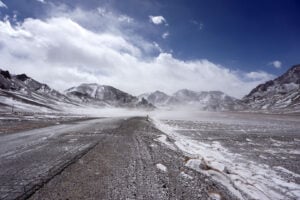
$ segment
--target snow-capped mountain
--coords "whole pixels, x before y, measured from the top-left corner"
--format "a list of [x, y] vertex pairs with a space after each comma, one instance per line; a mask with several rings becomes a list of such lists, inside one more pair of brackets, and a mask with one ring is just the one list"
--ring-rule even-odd
[[39, 111], [60, 110], [60, 107], [63, 107], [67, 105], [76, 105], [73, 101], [66, 96], [55, 90], [50, 88], [48, 85], [41, 83], [31, 78], [24, 74], [16, 75], [11, 75], [8, 71], [0, 70], [0, 92], [1, 108], [5, 110], [5, 109], [9, 109], [13, 106], [17, 109], [24, 111], [28, 111], [32, 110]]
[[176, 92], [171, 96], [159, 91], [153, 92], [154, 93], [143, 94], [138, 97], [143, 97], [156, 106], [160, 107], [163, 106], [171, 107], [186, 106], [190, 106], [202, 110], [216, 111], [245, 109], [245, 105], [238, 100], [223, 93], [219, 91], [197, 92], [187, 89], [183, 89]]
[[154, 105], [159, 106], [164, 106], [173, 105], [177, 103], [179, 103], [177, 99], [172, 96], [170, 96], [163, 92], [159, 91], [156, 91], [152, 93], [145, 93], [141, 95], [139, 95], [139, 99], [144, 98], [149, 102]]
[[224, 93], [220, 91], [207, 91], [197, 92], [185, 89], [181, 90], [180, 90], [173, 94], [174, 97], [182, 104], [190, 105], [195, 106], [203, 110], [216, 111], [236, 110], [240, 110], [245, 108], [245, 105], [244, 105], [237, 99], [233, 97], [229, 96]]
[[68, 97], [78, 102], [86, 104], [94, 104], [103, 106], [124, 107], [128, 107], [147, 108], [151, 109], [155, 107], [153, 105], [149, 103], [144, 99], [138, 100], [140, 99], [127, 93], [117, 89], [111, 86], [104, 85], [100, 85], [93, 83], [91, 84], [82, 84], [76, 87], [72, 87], [72, 88], [66, 90], [65, 93]]
[[156, 108], [153, 106], [172, 108], [185, 107], [189, 107], [200, 110], [217, 111], [225, 111], [229, 110], [242, 111], [265, 111], [288, 112], [300, 112], [300, 65], [295, 65], [284, 74], [275, 79], [259, 85], [241, 100], [236, 99], [219, 91], [198, 92], [186, 89], [180, 90], [171, 95], [166, 94], [160, 91], [156, 91], [152, 93], [146, 93], [136, 97], [111, 86], [94, 84], [82, 84], [77, 87], [73, 87], [67, 90], [63, 94], [51, 88], [47, 85], [39, 82], [29, 77], [25, 74], [13, 75], [6, 71], [0, 69], [0, 111], [10, 110], [13, 108], [20, 111], [33, 111], [37, 112], [52, 111], [60, 111], [76, 107], [84, 108], [89, 107], [117, 107], [134, 108], [151, 109]]
[[65, 95], [51, 88], [47, 85], [39, 82], [29, 77], [25, 74], [15, 75], [11, 75], [8, 71], [0, 70], [0, 111], [6, 111], [10, 110], [30, 112], [48, 112], [69, 110], [75, 108], [87, 108], [91, 107], [95, 108], [112, 107], [138, 108], [147, 109], [154, 109], [154, 106], [144, 99], [139, 100], [138, 98], [110, 86], [102, 86], [95, 84], [83, 84], [79, 86], [68, 89]]
[[300, 112], [300, 65], [295, 65], [282, 75], [275, 79], [259, 85], [241, 100], [248, 105], [254, 110], [261, 110], [280, 111], [285, 110], [283, 111]]

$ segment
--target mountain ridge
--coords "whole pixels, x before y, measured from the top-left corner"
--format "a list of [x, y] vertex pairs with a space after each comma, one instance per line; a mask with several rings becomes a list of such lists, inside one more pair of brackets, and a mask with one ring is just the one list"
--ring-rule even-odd
[[[81, 101], [81, 98], [73, 98], [77, 95], [67, 93], [63, 94], [58, 91], [51, 88], [46, 84], [37, 81], [30, 77], [25, 74], [12, 75], [9, 71], [4, 70], [0, 69], [0, 110], [11, 110], [14, 106], [15, 110], [26, 111], [47, 112], [56, 111], [61, 111], [66, 109], [77, 108], [83, 108], [91, 106], [100, 108], [107, 107], [120, 107], [127, 108], [150, 109], [156, 108], [151, 104], [144, 100], [139, 101], [137, 97], [130, 95], [111, 86], [104, 86], [109, 92], [107, 93], [113, 94], [111, 99], [103, 99], [106, 101], [101, 101], [95, 98], [94, 101]], [[113, 101], [112, 97], [116, 97], [117, 101]], [[123, 103], [121, 104], [117, 104], [119, 99]], [[84, 85], [89, 85], [87, 84], [81, 84]]]
[[264, 110], [269, 111], [267, 110], [279, 111], [284, 109], [292, 111], [294, 110], [299, 112], [300, 108], [300, 64], [293, 66], [282, 75], [272, 80], [270, 80], [262, 84], [260, 84], [256, 87], [248, 94], [244, 97], [242, 99], [243, 102], [249, 105], [251, 109], [256, 110]]
[[88, 103], [92, 102], [92, 103], [105, 106], [126, 107], [132, 108], [136, 107], [137, 108], [142, 107], [152, 109], [154, 108], [154, 106], [145, 101], [141, 101], [136, 97], [120, 90], [111, 86], [107, 85], [101, 85], [94, 83], [83, 83], [78, 86], [72, 87], [68, 89], [64, 92], [68, 97], [74, 100], [78, 101], [82, 103]]
[[182, 89], [177, 91], [170, 95], [158, 90], [151, 93], [145, 93], [137, 97], [108, 85], [101, 85], [94, 83], [83, 83], [77, 86], [69, 88], [62, 93], [48, 86], [47, 84], [41, 83], [24, 74], [13, 75], [8, 71], [0, 69], [0, 110], [6, 109], [7, 111], [13, 104], [21, 108], [35, 110], [38, 106], [37, 110], [46, 111], [52, 110], [57, 111], [62, 108], [95, 106], [99, 108], [110, 107], [133, 108], [152, 110], [156, 107], [164, 107], [174, 109], [184, 106], [199, 110], [216, 111], [226, 111], [281, 112], [300, 112], [300, 64], [293, 66], [282, 75], [274, 79], [258, 85], [241, 99], [237, 99], [226, 94], [220, 91], [201, 91], [199, 92], [187, 89]]
[[152, 93], [143, 94], [138, 97], [143, 97], [150, 102], [155, 105], [161, 107], [167, 107], [174, 108], [180, 106], [193, 106], [199, 110], [216, 111], [225, 111], [241, 109], [245, 107], [239, 100], [233, 97], [229, 96], [224, 93], [220, 91], [203, 91], [197, 92], [192, 90], [186, 89], [181, 89], [170, 95], [169, 95], [160, 91], [156, 91]]

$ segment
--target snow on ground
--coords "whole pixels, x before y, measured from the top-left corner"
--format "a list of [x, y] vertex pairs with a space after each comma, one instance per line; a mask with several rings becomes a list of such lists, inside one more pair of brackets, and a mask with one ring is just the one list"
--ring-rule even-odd
[[[186, 155], [190, 158], [186, 163], [186, 166], [195, 170], [201, 173], [204, 173], [223, 185], [240, 199], [253, 199], [266, 200], [270, 199], [274, 200], [285, 199], [299, 199], [300, 195], [300, 185], [289, 181], [282, 177], [277, 170], [286, 171], [284, 168], [280, 167], [275, 170], [267, 165], [259, 163], [249, 160], [238, 154], [233, 153], [226, 149], [218, 142], [213, 142], [210, 144], [201, 142], [192, 138], [176, 132], [179, 127], [172, 127], [156, 119], [152, 119], [157, 128], [166, 134], [165, 138], [161, 135], [159, 140], [165, 145], [168, 138], [175, 141], [174, 145]], [[168, 140], [167, 146], [173, 147]]]
[[160, 163], [159, 163], [155, 165], [157, 166], [156, 167], [160, 170], [164, 172], [167, 172], [167, 167], [164, 165]]
[[213, 200], [221, 200], [222, 199], [220, 194], [214, 193], [209, 193], [210, 198]]
[[160, 142], [167, 146], [169, 148], [173, 150], [176, 150], [176, 148], [172, 143], [168, 141], [168, 137], [165, 135], [161, 135], [159, 138], [155, 139], [155, 140]]
[[[25, 103], [15, 100], [12, 98], [8, 97], [0, 96], [0, 102], [7, 105], [13, 106], [14, 110], [21, 111], [28, 111], [45, 112], [54, 112], [54, 111], [44, 107], [38, 106], [33, 105]], [[11, 110], [11, 108], [8, 109]]]
[[189, 175], [184, 172], [181, 172], [180, 175], [181, 176], [184, 178], [189, 179], [193, 179], [193, 177]]

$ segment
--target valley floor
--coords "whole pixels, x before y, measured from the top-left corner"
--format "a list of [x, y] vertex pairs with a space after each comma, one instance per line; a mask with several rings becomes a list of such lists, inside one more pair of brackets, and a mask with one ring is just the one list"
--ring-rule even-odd
[[[31, 126], [35, 129], [20, 132], [18, 129], [5, 134], [0, 134], [0, 199], [130, 199], [296, 199], [300, 197], [300, 133], [299, 116], [274, 116], [251, 114], [235, 114], [231, 113], [213, 114], [206, 114], [178, 120], [175, 115], [169, 116], [138, 117], [100, 118], [93, 119], [73, 118], [65, 121], [57, 118], [50, 120], [49, 127], [41, 127]], [[6, 123], [1, 119], [0, 130]]]

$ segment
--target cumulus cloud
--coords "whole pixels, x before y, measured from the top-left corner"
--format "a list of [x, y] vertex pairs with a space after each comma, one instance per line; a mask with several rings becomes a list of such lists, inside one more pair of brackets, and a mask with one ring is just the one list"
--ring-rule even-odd
[[6, 4], [5, 4], [0, 0], [0, 9], [2, 7], [3, 8], [7, 8]]
[[127, 15], [121, 14], [115, 11], [105, 7], [99, 7], [92, 10], [87, 11], [79, 8], [71, 9], [64, 5], [50, 5], [49, 18], [66, 18], [71, 20], [77, 23], [84, 28], [93, 32], [98, 33], [108, 33], [112, 35], [117, 35], [128, 41], [139, 49], [143, 55], [150, 55], [157, 54], [160, 50], [153, 43], [145, 42], [145, 39], [139, 34], [137, 34], [138, 30], [144, 30], [146, 29], [131, 17]]
[[149, 16], [150, 22], [152, 22], [152, 23], [157, 25], [162, 24], [163, 24], [167, 25], [167, 21], [166, 20], [163, 16]]
[[169, 32], [166, 32], [162, 34], [162, 38], [165, 39], [168, 37], [169, 37]]
[[[87, 28], [77, 21], [74, 16], [54, 16], [45, 20], [35, 19], [26, 19], [21, 23], [13, 25], [8, 20], [0, 21], [0, 52], [1, 56], [0, 67], [12, 71], [12, 73], [26, 73], [39, 81], [47, 83], [52, 87], [61, 90], [83, 83], [95, 83], [111, 85], [136, 95], [141, 93], [153, 91], [158, 89], [170, 93], [174, 92], [179, 89], [186, 88], [198, 91], [207, 90], [220, 90], [236, 97], [240, 97], [246, 94], [255, 86], [260, 83], [269, 79], [269, 75], [263, 72], [253, 72], [249, 73], [233, 71], [225, 67], [204, 59], [198, 60], [190, 60], [186, 61], [175, 58], [171, 53], [164, 53], [156, 42], [148, 42], [142, 39], [138, 42], [129, 39], [131, 38], [119, 32], [100, 31]], [[157, 52], [157, 56], [145, 56], [144, 47], [154, 48]], [[118, 21], [117, 14], [114, 19]]]
[[278, 69], [281, 68], [282, 64], [282, 62], [277, 60], [273, 61], [268, 64], [271, 65], [274, 67]]

